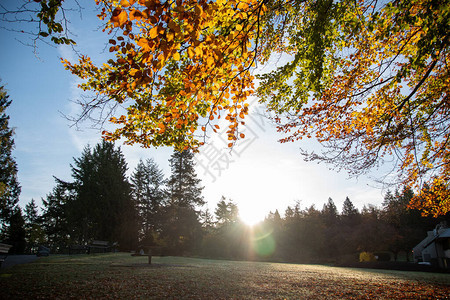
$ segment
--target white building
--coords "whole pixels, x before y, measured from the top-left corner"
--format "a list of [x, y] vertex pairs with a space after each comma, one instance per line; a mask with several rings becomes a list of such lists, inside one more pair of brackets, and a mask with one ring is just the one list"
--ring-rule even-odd
[[417, 263], [428, 263], [437, 267], [446, 269], [450, 269], [450, 229], [446, 225], [441, 223], [432, 231], [427, 231], [427, 237], [422, 241], [413, 249], [414, 261]]

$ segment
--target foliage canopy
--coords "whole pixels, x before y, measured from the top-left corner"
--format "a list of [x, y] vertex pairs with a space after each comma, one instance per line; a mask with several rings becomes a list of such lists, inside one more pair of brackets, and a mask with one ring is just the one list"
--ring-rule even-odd
[[[419, 190], [428, 182], [428, 188], [411, 202], [411, 206], [423, 209], [425, 214], [440, 215], [450, 211], [449, 122], [449, 84], [450, 5], [448, 0], [394, 0], [388, 1], [366, 0], [321, 0], [315, 1], [293, 0], [171, 0], [97, 0], [100, 10], [99, 18], [105, 21], [104, 31], [108, 33], [112, 58], [102, 65], [95, 65], [88, 56], [82, 56], [77, 64], [63, 60], [68, 70], [86, 81], [80, 85], [83, 90], [94, 92], [95, 97], [84, 102], [81, 118], [89, 117], [97, 109], [125, 107], [125, 114], [110, 112], [108, 119], [117, 127], [102, 134], [109, 140], [126, 139], [127, 144], [139, 143], [146, 147], [163, 145], [174, 146], [179, 150], [196, 149], [203, 143], [209, 132], [218, 130], [221, 116], [228, 120], [229, 148], [244, 135], [238, 131], [248, 113], [248, 97], [256, 92], [260, 99], [273, 113], [279, 131], [285, 134], [281, 142], [296, 141], [305, 137], [315, 137], [324, 147], [323, 153], [305, 153], [308, 159], [326, 161], [355, 175], [362, 174], [385, 159], [394, 158], [398, 181]], [[260, 83], [256, 91], [252, 72], [257, 63], [265, 64], [276, 55], [283, 55], [289, 61], [271, 72], [259, 75]], [[50, 1], [59, 8], [64, 1]]]

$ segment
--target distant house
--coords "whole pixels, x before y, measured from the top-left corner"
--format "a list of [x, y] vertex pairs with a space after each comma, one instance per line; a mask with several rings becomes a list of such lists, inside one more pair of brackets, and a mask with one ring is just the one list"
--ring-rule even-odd
[[427, 237], [422, 241], [415, 247], [413, 249], [414, 261], [417, 263], [425, 263], [430, 264], [437, 267], [445, 269], [450, 269], [450, 228], [447, 227], [445, 223], [441, 223], [432, 231], [427, 231]]

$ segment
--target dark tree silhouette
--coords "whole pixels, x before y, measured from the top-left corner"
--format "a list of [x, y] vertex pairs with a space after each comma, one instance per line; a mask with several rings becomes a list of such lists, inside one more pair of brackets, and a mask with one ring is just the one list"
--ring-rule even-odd
[[93, 239], [104, 240], [112, 242], [119, 242], [121, 249], [134, 249], [137, 245], [137, 214], [131, 196], [130, 185], [126, 177], [127, 165], [120, 148], [116, 149], [113, 143], [103, 141], [95, 146], [93, 150], [86, 146], [81, 158], [75, 160], [72, 172], [74, 182], [67, 185], [73, 189], [75, 196], [73, 200], [69, 202], [68, 209], [69, 217], [78, 237], [79, 242], [84, 243]]
[[205, 204], [202, 194], [203, 187], [199, 186], [202, 180], [198, 179], [194, 167], [194, 154], [190, 151], [184, 151], [182, 152], [174, 151], [169, 161], [171, 168], [171, 175], [167, 183], [168, 201], [165, 211], [163, 234], [167, 241], [169, 247], [175, 252], [180, 253], [187, 250], [191, 250], [199, 243], [201, 235], [201, 225], [199, 221], [200, 213], [199, 207]]
[[152, 159], [147, 159], [145, 163], [141, 160], [139, 162], [135, 170], [131, 176], [131, 184], [132, 194], [139, 216], [140, 228], [139, 232], [141, 244], [147, 245], [154, 244], [154, 236], [161, 231], [162, 213], [166, 198], [166, 193], [164, 189], [165, 179], [162, 171]]
[[10, 105], [11, 103], [4, 87], [0, 85], [0, 210], [1, 234], [4, 236], [8, 234], [7, 229], [11, 222], [11, 218], [17, 213], [16, 208], [21, 190], [17, 177], [17, 164], [12, 154], [14, 147], [14, 138], [13, 140], [14, 131], [9, 126], [9, 121], [10, 117], [6, 114], [6, 110]]

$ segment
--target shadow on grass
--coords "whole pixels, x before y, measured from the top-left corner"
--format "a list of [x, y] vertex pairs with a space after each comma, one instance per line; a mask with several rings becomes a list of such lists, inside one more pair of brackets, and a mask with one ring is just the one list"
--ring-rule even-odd
[[45, 299], [68, 298], [160, 299], [164, 298], [215, 299], [296, 299], [303, 298], [326, 299], [343, 299], [380, 298], [393, 299], [416, 298], [430, 299], [443, 298], [450, 294], [450, 280], [449, 276], [436, 278], [431, 273], [412, 274], [408, 277], [403, 272], [329, 267], [329, 266], [213, 260], [179, 257], [153, 257], [153, 263], [149, 266], [147, 257], [133, 257], [125, 252], [117, 254], [101, 254], [77, 256], [57, 256], [41, 259], [34, 263], [14, 267], [8, 270], [7, 276], [0, 275], [0, 299]]

